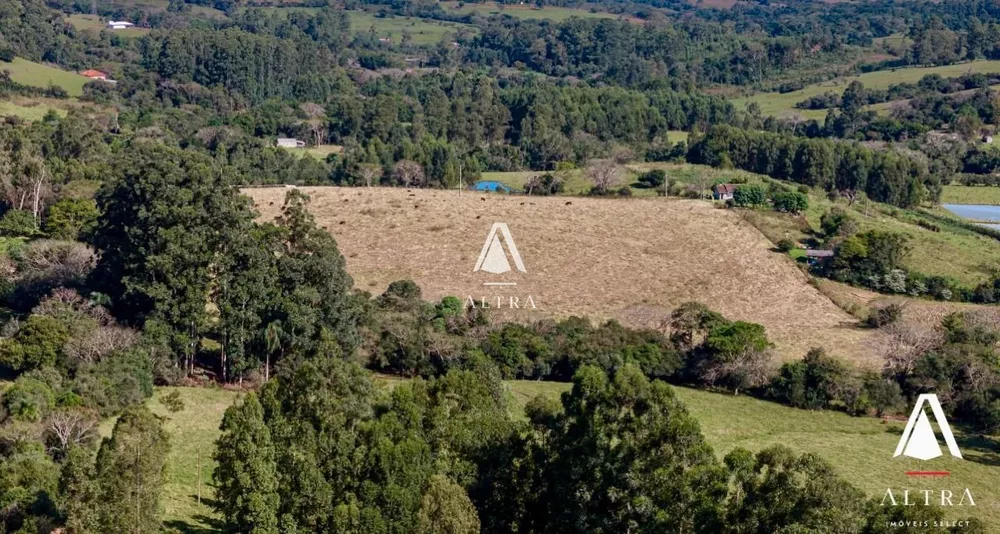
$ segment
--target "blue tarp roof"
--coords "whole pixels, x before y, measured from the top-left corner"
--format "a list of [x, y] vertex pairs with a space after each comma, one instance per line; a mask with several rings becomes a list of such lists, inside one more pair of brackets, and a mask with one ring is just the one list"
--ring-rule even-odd
[[477, 191], [497, 191], [510, 192], [511, 188], [502, 182], [490, 180], [485, 180], [481, 181], [478, 181], [473, 184], [472, 188]]

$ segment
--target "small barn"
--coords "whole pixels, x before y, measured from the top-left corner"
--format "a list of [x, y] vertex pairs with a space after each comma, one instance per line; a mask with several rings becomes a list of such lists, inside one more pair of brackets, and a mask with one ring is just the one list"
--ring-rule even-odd
[[135, 26], [134, 24], [126, 21], [109, 21], [107, 25], [108, 28], [114, 30], [127, 29]]
[[306, 144], [304, 141], [299, 140], [295, 138], [277, 138], [276, 145], [277, 147], [288, 148], [304, 148]]
[[86, 77], [96, 80], [107, 81], [109, 75], [101, 71], [92, 69], [81, 71], [80, 74]]
[[471, 189], [475, 191], [486, 192], [496, 192], [511, 193], [512, 189], [502, 182], [490, 180], [476, 181], [472, 186]]
[[717, 184], [712, 188], [713, 198], [716, 200], [726, 200], [733, 199], [735, 191], [737, 187], [735, 184]]

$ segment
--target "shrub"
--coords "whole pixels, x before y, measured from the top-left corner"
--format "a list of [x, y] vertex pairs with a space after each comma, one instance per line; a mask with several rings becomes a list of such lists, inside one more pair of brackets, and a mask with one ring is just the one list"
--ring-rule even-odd
[[891, 303], [884, 306], [872, 308], [869, 312], [866, 322], [870, 327], [879, 328], [892, 324], [898, 321], [902, 316], [904, 308], [901, 304]]
[[618, 189], [617, 194], [618, 196], [623, 197], [628, 197], [632, 196], [632, 191], [630, 187], [628, 186], [622, 186], [622, 187]]
[[795, 243], [793, 240], [785, 238], [778, 241], [777, 244], [777, 249], [781, 252], [785, 253], [789, 252], [795, 248]]
[[773, 200], [774, 209], [777, 211], [791, 213], [798, 213], [808, 209], [808, 198], [805, 194], [798, 192], [781, 192], [774, 195]]
[[13, 209], [7, 211], [0, 220], [0, 235], [16, 237], [30, 237], [34, 235], [38, 232], [37, 220], [30, 211]]
[[0, 347], [0, 364], [15, 372], [19, 372], [48, 367], [55, 365], [69, 337], [69, 333], [66, 327], [59, 321], [51, 317], [40, 315], [31, 315], [11, 339], [5, 341]]
[[762, 186], [755, 184], [745, 184], [739, 186], [734, 193], [734, 200], [736, 205], [742, 207], [757, 207], [766, 203], [766, 194], [765, 190]]
[[79, 236], [81, 232], [86, 230], [96, 221], [99, 214], [95, 202], [90, 199], [77, 199], [65, 198], [52, 205], [48, 210], [44, 226], [45, 231], [50, 235], [59, 239], [74, 240]]
[[665, 182], [666, 178], [666, 172], [661, 169], [653, 169], [639, 176], [638, 181], [643, 187], [650, 188], [654, 188], [662, 186]]
[[49, 386], [40, 380], [26, 377], [21, 377], [3, 394], [2, 403], [8, 414], [16, 420], [38, 422], [50, 411], [55, 407], [55, 394]]

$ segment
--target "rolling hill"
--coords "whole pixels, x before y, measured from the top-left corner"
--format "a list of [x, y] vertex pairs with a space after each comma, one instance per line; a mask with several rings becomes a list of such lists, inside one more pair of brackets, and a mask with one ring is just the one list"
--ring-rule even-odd
[[[832, 354], [859, 362], [869, 361], [874, 332], [856, 327], [858, 321], [821, 294], [789, 257], [773, 252], [769, 240], [734, 211], [717, 209], [710, 203], [690, 200], [529, 197], [393, 188], [302, 188], [313, 197], [310, 208], [319, 223], [336, 237], [357, 288], [380, 294], [394, 279], [416, 280], [428, 300], [453, 295], [479, 302], [501, 296], [501, 318], [522, 321], [578, 315], [598, 320], [615, 319], [629, 326], [658, 327], [674, 308], [687, 301], [701, 301], [731, 319], [763, 323], [781, 360], [801, 358], [811, 347], [823, 346]], [[526, 273], [495, 275], [472, 271], [493, 222], [507, 222], [526, 267]], [[265, 219], [277, 217], [286, 191], [280, 188], [245, 189]], [[523, 303], [530, 294], [537, 309], [509, 309], [511, 296]], [[486, 282], [518, 285], [514, 286], [485, 286]]]

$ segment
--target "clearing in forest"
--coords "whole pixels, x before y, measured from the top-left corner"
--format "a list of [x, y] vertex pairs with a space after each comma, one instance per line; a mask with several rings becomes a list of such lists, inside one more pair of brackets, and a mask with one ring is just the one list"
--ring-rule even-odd
[[[594, 320], [614, 319], [633, 327], [659, 327], [675, 307], [688, 301], [700, 301], [732, 319], [763, 323], [781, 360], [801, 358], [811, 347], [823, 346], [832, 354], [858, 362], [871, 361], [873, 331], [858, 328], [856, 320], [815, 289], [790, 257], [774, 252], [768, 239], [734, 211], [719, 209], [704, 201], [645, 198], [618, 199], [510, 196], [439, 190], [317, 187], [302, 189], [312, 197], [310, 208], [318, 223], [336, 238], [357, 288], [380, 294], [392, 280], [411, 279], [418, 283], [426, 300], [445, 296], [503, 298], [502, 318], [524, 322], [550, 317], [587, 316]], [[473, 271], [494, 222], [506, 222], [526, 269], [497, 275]], [[245, 189], [265, 220], [278, 216], [286, 191], [282, 188]], [[511, 296], [523, 303], [529, 294], [538, 308], [507, 310]], [[484, 286], [485, 282], [516, 282], [517, 286]]]

